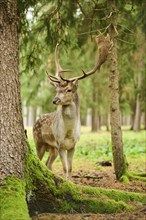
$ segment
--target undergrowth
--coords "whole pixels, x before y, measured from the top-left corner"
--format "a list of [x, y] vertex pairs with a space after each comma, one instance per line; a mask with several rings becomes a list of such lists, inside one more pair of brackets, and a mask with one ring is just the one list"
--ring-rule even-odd
[[[86, 159], [89, 161], [98, 161], [107, 160], [112, 161], [112, 150], [111, 137], [110, 132], [103, 131], [92, 133], [91, 133], [89, 128], [87, 127], [82, 127], [81, 130], [81, 136], [79, 141], [76, 146], [76, 152], [75, 150], [74, 160], [82, 159]], [[123, 139], [124, 153], [126, 156], [129, 164], [130, 163], [137, 170], [145, 172], [144, 171], [144, 167], [141, 165], [145, 162], [146, 148], [146, 133], [144, 130], [139, 132], [135, 132], [127, 130], [123, 130]], [[34, 149], [35, 151], [35, 148], [30, 128], [28, 129], [29, 137], [29, 142]], [[48, 154], [46, 153], [43, 160], [45, 164], [46, 159], [47, 161]], [[56, 160], [56, 161], [60, 161], [60, 160], [59, 156]], [[139, 163], [139, 168], [138, 166]]]

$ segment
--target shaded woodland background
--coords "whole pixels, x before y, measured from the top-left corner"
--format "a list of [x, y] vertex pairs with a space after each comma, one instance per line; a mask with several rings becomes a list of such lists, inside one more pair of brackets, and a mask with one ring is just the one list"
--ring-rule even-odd
[[[0, 9], [0, 39], [1, 69], [0, 67], [1, 90], [0, 112], [1, 134], [0, 140], [2, 154], [0, 172], [1, 187], [0, 191], [2, 219], [29, 219], [33, 215], [37, 213], [55, 212], [60, 213], [115, 213], [124, 211], [125, 215], [131, 210], [131, 205], [137, 209], [144, 217], [146, 200], [144, 190], [145, 173], [143, 173], [145, 157], [145, 131], [135, 132], [146, 127], [145, 104], [146, 81], [145, 72], [145, 37], [146, 25], [145, 2], [136, 0], [129, 1], [99, 0], [70, 0], [66, 1], [62, 0], [31, 0], [27, 1], [15, 0], [0, 0]], [[74, 70], [74, 75], [79, 75], [81, 67], [86, 71], [94, 66], [97, 54], [97, 45], [93, 39], [100, 31], [106, 35], [109, 31], [115, 43], [113, 47], [116, 54], [118, 48], [118, 60], [110, 59], [113, 63], [116, 74], [112, 75], [111, 61], [106, 62], [100, 73], [81, 82], [79, 88], [81, 103], [81, 121], [83, 126], [90, 120], [92, 131], [98, 131], [103, 124], [109, 130], [110, 95], [109, 80], [113, 77], [118, 82], [118, 68], [120, 73], [120, 108], [122, 116], [122, 122], [135, 131], [123, 131], [123, 143], [122, 139], [121, 127], [119, 120], [119, 113], [111, 126], [117, 130], [111, 129], [111, 136], [120, 141], [115, 143], [114, 138], [112, 145], [110, 139], [110, 132], [92, 133], [85, 126], [78, 146], [74, 162], [78, 165], [79, 157], [84, 169], [86, 161], [94, 163], [89, 166], [89, 173], [94, 177], [103, 174], [102, 182], [94, 181], [96, 186], [105, 186], [104, 180], [113, 190], [80, 186], [66, 181], [48, 170], [38, 159], [35, 154], [35, 148], [30, 129], [28, 128], [29, 144], [24, 131], [21, 108], [19, 73], [18, 62], [21, 70], [21, 90], [23, 105], [23, 113], [25, 126], [31, 126], [39, 115], [54, 110], [52, 100], [56, 93], [48, 82], [46, 71], [53, 74], [55, 70], [54, 57], [54, 49], [57, 42], [61, 42], [61, 62], [64, 67]], [[112, 157], [117, 163], [121, 169], [117, 176], [116, 170], [105, 168], [107, 173], [103, 173], [103, 169], [99, 166], [97, 159], [112, 160]], [[77, 169], [79, 177], [84, 178], [87, 171]], [[128, 164], [123, 153], [123, 144], [125, 148], [126, 156], [130, 164], [129, 169], [135, 172], [127, 170]], [[116, 36], [111, 34], [111, 28], [113, 28]], [[113, 188], [122, 189], [126, 191], [117, 191]], [[111, 23], [106, 21], [112, 17], [117, 19], [111, 19]], [[90, 173], [95, 168], [98, 173]], [[133, 192], [133, 187], [129, 187], [131, 183], [135, 186]], [[118, 180], [123, 181], [119, 186]], [[112, 184], [106, 180], [111, 179]], [[117, 178], [113, 177], [113, 171]], [[55, 164], [60, 167], [59, 162]], [[123, 186], [123, 182], [128, 184]], [[20, 46], [19, 51], [18, 42]]]
[[[24, 126], [32, 126], [39, 115], [48, 112], [55, 110], [55, 106], [52, 105], [52, 100], [55, 95], [55, 90], [48, 82], [46, 70], [50, 73], [54, 74], [55, 69], [54, 54], [56, 43], [59, 40], [62, 44], [60, 52], [62, 66], [73, 70], [74, 75], [81, 75], [81, 68], [87, 71], [94, 66], [97, 55], [97, 46], [94, 39], [94, 35], [98, 35], [99, 31], [106, 33], [108, 28], [106, 20], [108, 16], [108, 11], [105, 1], [66, 1], [40, 1], [36, 4], [33, 0], [27, 9], [26, 5], [21, 5], [20, 10], [26, 7], [25, 13], [21, 13], [23, 26], [21, 26], [20, 53], [20, 62], [23, 106]], [[120, 101], [120, 107], [122, 119], [122, 125], [128, 125], [128, 128], [137, 131], [146, 128], [146, 115], [145, 96], [146, 92], [145, 61], [145, 19], [146, 13], [144, 13], [145, 3], [142, 1], [118, 1], [117, 4], [118, 23], [117, 27], [118, 53], [118, 58], [120, 77], [119, 85]], [[110, 107], [109, 98], [110, 94], [109, 85], [109, 63], [107, 62], [101, 69], [100, 74], [88, 78], [79, 82], [79, 93], [81, 101], [81, 124], [91, 126], [91, 131], [96, 131], [100, 130], [102, 125], [106, 126], [107, 131], [110, 129]], [[73, 73], [66, 73], [68, 75]]]

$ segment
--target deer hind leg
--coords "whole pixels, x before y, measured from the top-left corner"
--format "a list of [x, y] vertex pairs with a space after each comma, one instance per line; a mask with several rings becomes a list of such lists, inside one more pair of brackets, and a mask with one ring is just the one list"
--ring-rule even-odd
[[72, 174], [72, 165], [73, 157], [75, 150], [75, 148], [73, 148], [67, 151], [67, 156], [68, 170], [68, 179], [71, 180]]
[[67, 155], [65, 150], [63, 149], [61, 149], [60, 148], [59, 153], [61, 160], [63, 168], [64, 174], [66, 181], [68, 178], [68, 170], [67, 159]]
[[46, 162], [46, 166], [51, 170], [52, 170], [52, 165], [54, 161], [58, 155], [58, 150], [55, 148], [50, 148], [49, 152], [49, 156]]
[[43, 157], [45, 152], [45, 146], [41, 145], [43, 146], [37, 146], [36, 149], [37, 155], [41, 161]]

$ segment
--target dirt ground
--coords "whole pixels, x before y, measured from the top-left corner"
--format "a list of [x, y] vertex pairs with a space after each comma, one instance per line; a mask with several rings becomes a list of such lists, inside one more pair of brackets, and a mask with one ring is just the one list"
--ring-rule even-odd
[[[85, 163], [80, 165], [80, 169], [75, 169], [75, 171], [73, 174], [72, 182], [76, 183], [77, 184], [90, 186], [95, 187], [100, 187], [108, 189], [117, 189], [132, 192], [145, 193], [146, 191], [146, 185], [144, 182], [138, 181], [132, 181], [128, 184], [124, 184], [117, 181], [115, 177], [113, 166], [100, 167], [99, 169], [95, 168], [92, 163], [86, 166]], [[79, 214], [78, 213], [74, 214], [53, 214], [49, 213], [49, 214], [45, 213], [32, 218], [34, 220], [102, 220], [106, 219], [123, 220], [146, 220], [146, 203], [145, 206], [139, 206], [138, 211], [137, 211], [133, 213], [129, 213], [125, 212], [116, 214], [89, 214], [85, 213]], [[59, 164], [55, 169], [55, 173], [61, 176], [63, 175], [59, 168], [58, 167], [60, 168]]]

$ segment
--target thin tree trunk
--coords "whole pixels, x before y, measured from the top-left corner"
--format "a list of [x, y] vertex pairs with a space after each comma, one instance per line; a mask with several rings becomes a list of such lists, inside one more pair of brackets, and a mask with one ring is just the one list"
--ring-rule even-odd
[[109, 131], [110, 129], [110, 113], [107, 113], [106, 118], [106, 130]]
[[98, 130], [98, 123], [97, 110], [95, 107], [92, 107], [92, 126], [91, 131], [94, 132]]
[[144, 112], [144, 130], [146, 130], [146, 112]]
[[13, 1], [1, 0], [0, 3], [0, 44], [0, 105], [0, 151], [1, 149], [0, 155], [4, 155], [1, 158], [1, 164], [0, 169], [1, 177], [1, 181], [8, 176], [13, 176], [22, 177], [24, 173], [24, 168], [25, 154], [27, 147], [24, 132], [22, 118], [21, 106], [20, 99], [20, 93], [19, 72], [18, 68], [19, 64], [18, 61], [19, 57], [18, 52], [18, 47], [19, 43], [17, 29], [18, 20], [17, 13], [17, 0]]
[[133, 126], [133, 130], [136, 131], [140, 131], [141, 119], [141, 111], [140, 104], [139, 95], [137, 95], [136, 104], [135, 114]]
[[97, 106], [96, 108], [97, 102], [97, 95], [96, 86], [96, 82], [95, 77], [93, 77], [92, 82], [92, 120], [91, 131], [93, 132], [97, 131], [97, 119], [98, 121], [97, 116]]
[[[137, 93], [136, 100], [135, 112], [133, 126], [133, 130], [136, 131], [140, 131], [141, 117], [141, 112], [140, 99], [140, 95], [141, 94]], [[137, 89], [140, 90], [141, 86], [142, 77], [140, 72], [138, 75], [138, 80]], [[141, 68], [142, 62], [140, 62], [139, 67], [140, 70]]]
[[134, 122], [134, 118], [136, 106], [136, 103], [132, 103], [132, 108], [131, 106], [132, 111], [131, 120], [131, 126], [130, 130], [133, 130]]
[[117, 26], [116, 21], [117, 23], [117, 17], [115, 1], [113, 0], [109, 0], [108, 2], [108, 6], [110, 14], [109, 23], [110, 23], [109, 30], [110, 37], [113, 42], [113, 46], [111, 50], [111, 52], [109, 56], [110, 68], [110, 81], [111, 101], [110, 111], [111, 119], [111, 128], [112, 146], [114, 167], [115, 171], [116, 177], [119, 180], [124, 173], [125, 173], [126, 165], [124, 158], [123, 146], [122, 139], [121, 122], [121, 118], [119, 106], [119, 74], [118, 67], [117, 46], [117, 42], [116, 35], [117, 37], [117, 32], [116, 28]]
[[98, 109], [97, 105], [98, 105], [97, 88], [97, 77], [93, 77], [92, 82], [92, 120], [91, 131], [94, 132], [100, 130], [100, 120], [98, 114]]

